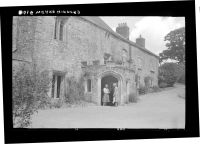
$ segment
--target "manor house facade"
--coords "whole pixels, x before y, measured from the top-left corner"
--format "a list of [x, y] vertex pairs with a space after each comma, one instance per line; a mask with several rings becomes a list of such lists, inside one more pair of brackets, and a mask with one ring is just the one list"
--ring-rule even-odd
[[22, 63], [26, 63], [30, 65], [37, 65], [38, 69], [43, 70], [48, 70], [52, 80], [52, 86], [49, 95], [54, 99], [62, 98], [67, 92], [68, 83], [66, 81], [67, 78], [73, 76], [78, 79], [83, 76], [85, 89], [84, 96], [85, 100], [101, 105], [102, 103], [102, 90], [106, 83], [111, 87], [113, 83], [117, 83], [119, 88], [120, 96], [119, 94], [120, 104], [123, 104], [129, 102], [130, 97], [137, 94], [137, 90], [139, 86], [145, 85], [144, 79], [148, 76], [151, 77], [150, 86], [157, 86], [158, 66], [159, 61], [158, 56], [146, 49], [145, 44], [145, 39], [140, 36], [136, 39], [136, 43], [129, 40], [129, 28], [126, 23], [119, 24], [115, 33], [100, 17], [78, 16], [18, 16], [20, 17], [15, 16], [13, 19], [13, 67]]

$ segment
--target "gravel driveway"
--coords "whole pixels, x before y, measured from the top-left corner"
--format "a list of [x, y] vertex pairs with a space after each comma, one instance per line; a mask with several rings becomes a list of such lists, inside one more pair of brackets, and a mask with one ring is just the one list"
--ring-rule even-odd
[[147, 94], [140, 97], [139, 101], [136, 103], [131, 103], [124, 106], [113, 107], [109, 106], [104, 107], [100, 106], [77, 107], [75, 108], [64, 108], [60, 109], [44, 110], [39, 111], [39, 113], [34, 115], [32, 122], [33, 122], [32, 127], [35, 128], [185, 128], [185, 99], [178, 96], [179, 94], [183, 95], [185, 91], [185, 86], [181, 85], [177, 85], [173, 88], [170, 88], [161, 92]]

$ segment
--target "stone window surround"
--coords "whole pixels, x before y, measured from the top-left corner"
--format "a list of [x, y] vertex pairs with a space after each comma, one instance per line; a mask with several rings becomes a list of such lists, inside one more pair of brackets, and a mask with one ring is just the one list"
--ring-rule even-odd
[[[61, 83], [62, 85], [64, 81], [65, 73], [63, 72], [57, 71], [53, 71], [52, 76], [52, 81], [53, 79], [54, 74], [56, 77], [59, 76], [61, 77], [60, 88], [60, 90], [59, 97], [55, 96], [55, 89], [57, 91], [57, 87], [54, 89], [54, 92], [53, 97], [51, 93], [51, 98], [56, 99], [60, 99], [61, 97], [60, 92], [61, 94]], [[51, 90], [52, 92], [52, 87], [53, 85], [52, 83]], [[56, 83], [57, 82], [57, 78], [55, 82]], [[57, 94], [57, 93], [56, 91], [56, 96]], [[57, 86], [57, 84], [55, 85]], [[54, 85], [54, 87], [55, 87], [55, 86]]]
[[137, 65], [139, 70], [142, 70], [143, 66], [143, 61], [142, 57], [138, 56], [137, 57]]
[[[68, 19], [61, 19], [57, 17], [56, 16], [55, 21], [54, 35], [54, 39], [57, 40], [65, 42], [67, 38], [66, 32], [67, 28], [66, 27], [66, 23]], [[61, 30], [60, 29], [62, 26], [62, 37], [61, 34]]]
[[[92, 93], [92, 90], [93, 82], [91, 77], [89, 77], [85, 79], [85, 93]], [[88, 91], [88, 80], [90, 80], [91, 86], [91, 91]]]

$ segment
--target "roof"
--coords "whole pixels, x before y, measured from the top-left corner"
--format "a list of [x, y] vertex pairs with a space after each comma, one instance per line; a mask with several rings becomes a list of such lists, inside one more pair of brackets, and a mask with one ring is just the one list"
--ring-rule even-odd
[[157, 58], [159, 58], [157, 55], [146, 49], [140, 46], [132, 41], [129, 40], [125, 38], [111, 29], [100, 17], [94, 16], [82, 16], [80, 17], [90, 22], [103, 29], [109, 32], [116, 37], [130, 44], [131, 45], [132, 45], [142, 50], [143, 51], [148, 53], [156, 57]]

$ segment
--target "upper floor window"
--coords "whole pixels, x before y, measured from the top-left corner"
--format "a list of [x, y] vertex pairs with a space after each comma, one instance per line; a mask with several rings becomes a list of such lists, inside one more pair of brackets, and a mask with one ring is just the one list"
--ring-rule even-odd
[[149, 64], [150, 68], [150, 71], [155, 71], [156, 67], [155, 69], [155, 64], [153, 60], [151, 59]]
[[100, 61], [99, 60], [95, 60], [94, 62], [93, 60], [93, 65], [99, 65], [100, 63]]
[[87, 92], [91, 92], [92, 86], [92, 84], [91, 79], [87, 79], [87, 90], [86, 88]]
[[112, 61], [112, 57], [111, 54], [107, 53], [104, 53], [104, 63], [105, 65], [108, 61]]
[[65, 25], [68, 19], [68, 17], [63, 17], [65, 18], [61, 17], [56, 17], [55, 22], [54, 35], [54, 39], [58, 39], [62, 41], [65, 39], [66, 35], [65, 30], [66, 32], [65, 27], [66, 29]]
[[64, 21], [62, 21], [64, 20], [60, 21], [60, 25], [59, 29], [60, 27], [59, 36], [59, 40], [63, 41], [61, 40], [63, 40], [63, 36], [64, 26]]
[[126, 49], [123, 49], [122, 52], [122, 61], [125, 62], [128, 60], [128, 53]]
[[82, 61], [81, 64], [83, 67], [87, 66], [87, 61]]

